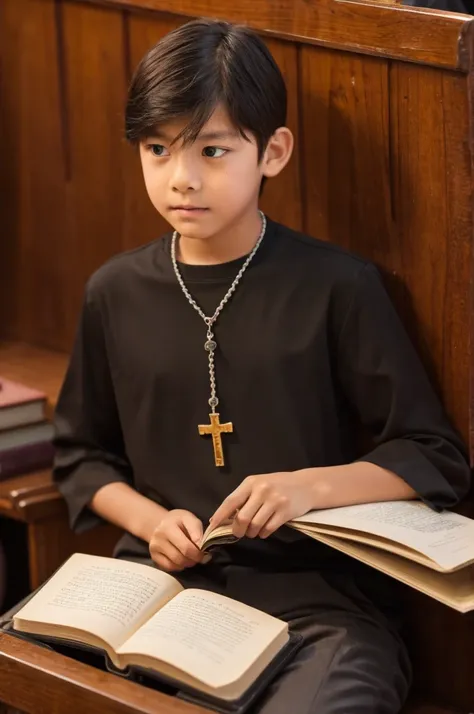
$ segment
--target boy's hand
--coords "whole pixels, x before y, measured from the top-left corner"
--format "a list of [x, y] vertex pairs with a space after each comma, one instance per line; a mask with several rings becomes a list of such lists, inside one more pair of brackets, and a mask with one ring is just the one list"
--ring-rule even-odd
[[192, 513], [185, 510], [176, 509], [168, 512], [162, 519], [151, 537], [149, 548], [152, 559], [161, 569], [169, 572], [182, 570], [200, 563], [206, 558], [206, 554], [201, 552], [197, 546], [203, 534], [202, 522]]
[[288, 521], [307, 512], [311, 509], [314, 498], [314, 477], [304, 471], [265, 474], [247, 477], [223, 502], [210, 519], [210, 525], [215, 527], [227, 519], [233, 519], [233, 534], [237, 537], [266, 538]]

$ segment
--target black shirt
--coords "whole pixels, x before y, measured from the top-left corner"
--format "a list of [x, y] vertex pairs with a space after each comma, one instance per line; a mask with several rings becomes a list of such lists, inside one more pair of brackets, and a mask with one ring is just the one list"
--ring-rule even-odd
[[[123, 481], [167, 508], [187, 509], [206, 522], [223, 499], [248, 475], [350, 463], [361, 456], [355, 436], [360, 423], [372, 433], [374, 447], [362, 458], [396, 472], [434, 507], [453, 506], [468, 489], [469, 471], [463, 444], [449, 424], [373, 266], [331, 244], [310, 238], [269, 221], [266, 236], [235, 292], [218, 319], [215, 330], [218, 349], [215, 355], [220, 421], [233, 421], [234, 433], [223, 435], [226, 467], [216, 468], [211, 439], [198, 434], [198, 425], [209, 423], [209, 377], [204, 322], [184, 297], [173, 271], [170, 256], [170, 235], [111, 260], [94, 274], [87, 285], [81, 320], [67, 375], [57, 406], [55, 478], [69, 506], [72, 526], [80, 532], [100, 520], [86, 506], [98, 489], [111, 482]], [[288, 564], [310, 559], [313, 567], [335, 555], [311, 540], [283, 528], [272, 538], [231, 546], [235, 559], [248, 552], [262, 560], [285, 557]], [[206, 266], [179, 265], [188, 289], [207, 315], [213, 313], [244, 261], [244, 257], [225, 264]], [[148, 553], [147, 544], [127, 535], [119, 544], [117, 554], [134, 557]]]
[[472, 14], [474, 13], [474, 0], [404, 0], [403, 4], [410, 6], [421, 7], [454, 12]]

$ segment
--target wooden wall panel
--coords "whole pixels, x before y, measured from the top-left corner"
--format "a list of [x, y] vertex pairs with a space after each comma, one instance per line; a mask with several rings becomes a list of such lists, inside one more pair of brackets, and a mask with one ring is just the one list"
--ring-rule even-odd
[[405, 639], [408, 645], [415, 674], [413, 691], [424, 697], [429, 696], [429, 700], [447, 704], [457, 709], [447, 711], [468, 713], [473, 711], [472, 663], [474, 659], [474, 613], [460, 614], [436, 601], [413, 590], [407, 593], [409, 604], [405, 629]]
[[67, 306], [70, 321], [61, 337], [63, 344], [67, 346], [71, 342], [86, 280], [96, 268], [121, 249], [125, 198], [123, 126], [123, 105], [126, 92], [126, 69], [124, 49], [124, 30], [121, 12], [73, 3], [63, 3], [62, 8], [62, 28], [64, 35], [64, 67], [67, 110], [70, 168], [65, 197], [68, 209], [67, 235], [68, 255], [62, 270], [68, 275]]
[[403, 261], [400, 277], [406, 285], [406, 319], [408, 324], [418, 328], [418, 347], [423, 358], [444, 397], [450, 415], [469, 442], [469, 419], [472, 408], [467, 377], [471, 368], [470, 322], [472, 313], [470, 294], [473, 213], [468, 96], [465, 76], [442, 72], [429, 68], [421, 68], [414, 74], [402, 63], [394, 67], [391, 88], [392, 146], [394, 171], [394, 208]]
[[14, 139], [18, 131], [19, 104], [18, 99], [19, 93], [14, 94], [11, 88], [15, 83], [18, 87], [19, 65], [16, 59], [20, 42], [18, 24], [19, 26], [18, 4], [11, 0], [7, 0], [0, 7], [0, 143], [2, 147], [0, 170], [1, 229], [0, 240], [0, 328], [3, 334], [12, 331], [17, 319], [17, 300], [14, 294], [15, 278], [18, 269], [19, 233], [19, 164], [15, 159], [18, 146]]
[[305, 227], [313, 236], [335, 242], [351, 250], [364, 253], [377, 261], [391, 255], [390, 237], [392, 230], [390, 195], [388, 103], [388, 61], [319, 48], [303, 47], [301, 63], [301, 95], [303, 172], [305, 179]]
[[299, 110], [299, 93], [300, 89], [299, 76], [299, 47], [295, 44], [271, 39], [267, 39], [267, 44], [282, 72], [287, 86], [288, 96], [288, 105], [287, 124], [295, 136], [295, 146], [292, 158], [287, 166], [279, 176], [268, 181], [264, 189], [261, 204], [263, 210], [269, 213], [273, 219], [281, 222], [297, 230], [301, 230], [303, 226], [303, 197], [301, 179], [300, 153], [301, 153], [299, 126], [300, 121]]
[[122, 12], [72, 3], [57, 4], [43, 0], [5, 0], [1, 7], [0, 54], [2, 61], [1, 101], [2, 187], [1, 204], [5, 238], [2, 243], [0, 330], [2, 335], [58, 349], [68, 349], [72, 342], [86, 278], [107, 258], [121, 250], [125, 199], [123, 120], [123, 104], [126, 92], [126, 72]]
[[183, 18], [168, 14], [145, 15], [132, 13], [128, 16], [130, 59], [131, 71], [135, 70], [139, 62], [146, 53], [149, 50], [161, 39], [167, 34], [182, 25], [185, 20]]
[[0, 270], [2, 331], [30, 341], [57, 344], [56, 333], [63, 330], [67, 318], [61, 296], [66, 292], [61, 260], [67, 250], [67, 241], [63, 229], [64, 207], [62, 199], [65, 179], [61, 138], [61, 120], [56, 39], [55, 8], [52, 2], [2, 0], [0, 13], [1, 107], [0, 143], [2, 148], [2, 182], [1, 186], [2, 244], [3, 261]]

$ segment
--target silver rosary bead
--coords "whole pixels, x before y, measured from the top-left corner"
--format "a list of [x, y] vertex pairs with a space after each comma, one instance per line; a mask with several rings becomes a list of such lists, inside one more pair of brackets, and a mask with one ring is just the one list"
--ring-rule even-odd
[[219, 415], [216, 411], [219, 401], [217, 396], [214, 358], [214, 354], [217, 348], [217, 342], [214, 335], [213, 327], [222, 310], [234, 293], [242, 277], [262, 242], [266, 229], [266, 216], [260, 211], [260, 215], [262, 223], [260, 235], [255, 245], [242, 266], [227, 292], [217, 307], [212, 316], [207, 316], [191, 295], [185, 284], [177, 264], [176, 253], [176, 246], [178, 235], [176, 230], [173, 234], [171, 242], [171, 259], [174, 272], [181, 289], [191, 306], [196, 310], [207, 326], [206, 340], [204, 344], [204, 348], [208, 355], [208, 363], [211, 395], [208, 401], [211, 411], [210, 417], [211, 425], [198, 425], [200, 435], [212, 435], [216, 466], [224, 466], [221, 434], [232, 432], [233, 428], [233, 423], [220, 424]]

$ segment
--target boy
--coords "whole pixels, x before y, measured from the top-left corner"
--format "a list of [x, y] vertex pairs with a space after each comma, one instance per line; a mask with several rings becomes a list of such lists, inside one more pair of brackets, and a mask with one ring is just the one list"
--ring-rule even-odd
[[[103, 518], [127, 531], [115, 550], [118, 557], [147, 561], [175, 574], [185, 586], [208, 587], [282, 617], [304, 634], [306, 644], [290, 667], [270, 687], [255, 711], [263, 714], [395, 714], [405, 702], [411, 671], [397, 628], [396, 586], [371, 570], [281, 526], [291, 518], [311, 510], [368, 501], [422, 498], [435, 507], [453, 506], [468, 488], [469, 472], [462, 444], [450, 427], [372, 265], [339, 249], [276, 224], [257, 211], [262, 182], [283, 170], [291, 155], [294, 140], [286, 125], [286, 92], [283, 78], [263, 42], [249, 29], [201, 19], [167, 35], [142, 60], [132, 80], [126, 112], [126, 137], [139, 147], [146, 187], [152, 203], [176, 232], [108, 262], [88, 282], [76, 344], [57, 408], [56, 479], [68, 503], [72, 526], [81, 531]], [[247, 537], [235, 545], [218, 549], [209, 563], [195, 547], [210, 517], [216, 523], [235, 514], [234, 533]], [[374, 449], [358, 461], [354, 435], [360, 422], [373, 433]]]

